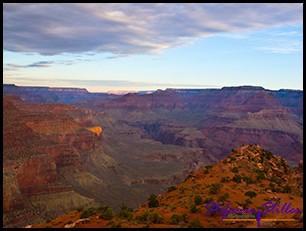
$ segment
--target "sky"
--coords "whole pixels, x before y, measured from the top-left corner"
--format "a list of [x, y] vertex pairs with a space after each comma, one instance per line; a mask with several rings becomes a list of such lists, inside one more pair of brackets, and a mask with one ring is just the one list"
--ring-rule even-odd
[[3, 83], [21, 86], [80, 87], [92, 92], [153, 90], [171, 88], [220, 88], [226, 86], [254, 85], [273, 90], [284, 89], [303, 89], [303, 3], [242, 3], [183, 3], [179, 4], [169, 3], [136, 3], [132, 4], [122, 3], [41, 3], [35, 4], [25, 3], [3, 3]]

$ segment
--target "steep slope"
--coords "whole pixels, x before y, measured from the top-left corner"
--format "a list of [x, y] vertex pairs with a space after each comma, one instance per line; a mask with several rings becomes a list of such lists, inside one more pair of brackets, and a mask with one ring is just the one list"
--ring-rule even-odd
[[[3, 134], [3, 142], [4, 146], [3, 157], [3, 179], [6, 185], [4, 189], [5, 214], [4, 227], [17, 227], [26, 222], [50, 218], [81, 205], [94, 205], [94, 199], [85, 197], [76, 192], [70, 185], [66, 185], [60, 180], [59, 175], [62, 170], [71, 169], [75, 171], [82, 171], [82, 155], [86, 154], [88, 150], [94, 147], [98, 147], [101, 143], [95, 134], [85, 129], [82, 124], [75, 121], [69, 115], [70, 111], [76, 116], [81, 113], [84, 118], [86, 111], [78, 111], [73, 107], [61, 105], [30, 105], [24, 102], [15, 96], [4, 96], [3, 107], [4, 123]], [[61, 209], [50, 206], [56, 198], [60, 198]], [[58, 112], [61, 107], [62, 111]]]
[[[288, 227], [292, 228], [303, 227], [303, 215], [299, 212], [303, 211], [303, 185], [303, 177], [302, 166], [295, 168], [290, 168], [285, 160], [279, 156], [273, 154], [257, 145], [245, 145], [233, 150], [224, 160], [212, 165], [201, 168], [188, 176], [183, 183], [176, 186], [169, 187], [167, 191], [157, 197], [151, 196], [147, 202], [133, 212], [123, 206], [115, 217], [113, 211], [111, 216], [106, 216], [110, 210], [100, 208], [70, 213], [46, 224], [35, 225], [32, 227], [64, 227], [70, 221], [76, 227], [170, 227], [240, 228], [245, 227], [259, 227], [256, 218], [246, 212], [243, 216], [249, 215], [254, 220], [248, 221], [241, 221], [241, 214], [233, 213], [232, 217], [237, 216], [237, 220], [222, 220], [222, 210], [217, 210], [216, 214], [208, 214], [209, 208], [207, 203], [214, 202], [225, 208], [228, 204], [229, 208], [240, 209], [254, 208], [262, 214], [259, 223], [260, 227]], [[264, 206], [265, 203], [274, 204], [279, 210], [279, 214], [275, 208], [274, 213], [270, 212], [265, 214], [263, 212], [268, 211], [268, 207]], [[84, 222], [77, 220], [87, 214], [88, 219]], [[282, 198], [278, 205], [275, 198]], [[284, 221], [280, 219], [293, 219], [290, 221]], [[224, 218], [230, 219], [227, 213]], [[277, 219], [269, 221], [265, 219]]]

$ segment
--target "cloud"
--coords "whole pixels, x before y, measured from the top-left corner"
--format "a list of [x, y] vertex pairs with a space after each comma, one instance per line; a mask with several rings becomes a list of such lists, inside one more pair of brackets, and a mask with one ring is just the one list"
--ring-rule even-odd
[[192, 84], [187, 84], [165, 83], [143, 82], [130, 81], [120, 80], [81, 80], [59, 79], [53, 79], [33, 78], [23, 77], [25, 76], [18, 77], [14, 76], [4, 75], [4, 80], [3, 78], [4, 83], [13, 83], [18, 85], [35, 86], [45, 86], [54, 87], [58, 86], [73, 87], [79, 87], [88, 89], [92, 89], [97, 88], [122, 90], [123, 89], [148, 89], [155, 90], [153, 89], [180, 88], [192, 88], [196, 89], [205, 88], [220, 88], [220, 85], [214, 85]]
[[289, 30], [280, 30], [280, 28], [275, 28], [268, 33], [260, 34], [261, 33], [254, 34], [255, 39], [257, 46], [254, 47], [258, 50], [261, 50], [269, 53], [286, 54], [291, 54], [296, 53], [302, 51], [303, 47], [303, 42], [302, 31], [299, 32], [289, 27]]
[[53, 55], [65, 53], [107, 52], [120, 56], [135, 54], [158, 54], [167, 49], [188, 44], [197, 38], [214, 35], [223, 32], [238, 32], [278, 25], [289, 25], [302, 24], [303, 8], [302, 4], [285, 4], [281, 3], [275, 4], [209, 4], [205, 3], [199, 4], [174, 4], [170, 3], [148, 4], [122, 4], [87, 3], [79, 4], [49, 4], [45, 3], [33, 4], [20, 4], [4, 3], [3, 45], [5, 50], [16, 52], [34, 52], [44, 55]]

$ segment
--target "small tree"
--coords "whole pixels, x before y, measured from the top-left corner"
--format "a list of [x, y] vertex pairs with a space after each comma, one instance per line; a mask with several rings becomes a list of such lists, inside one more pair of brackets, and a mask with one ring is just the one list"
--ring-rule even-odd
[[157, 196], [153, 194], [149, 197], [149, 203], [148, 204], [149, 208], [154, 208], [159, 206], [159, 201], [158, 203]]

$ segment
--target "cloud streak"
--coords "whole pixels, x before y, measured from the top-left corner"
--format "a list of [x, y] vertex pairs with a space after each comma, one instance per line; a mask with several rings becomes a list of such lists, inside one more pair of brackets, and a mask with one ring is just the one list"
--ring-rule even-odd
[[[49, 4], [45, 3], [35, 4], [18, 4], [4, 3], [3, 45], [5, 50], [16, 52], [34, 52], [44, 55], [55, 55], [64, 53], [107, 52], [114, 54], [118, 57], [135, 54], [158, 54], [167, 49], [188, 44], [197, 38], [214, 35], [223, 32], [238, 32], [263, 28], [269, 26], [302, 24], [303, 6], [299, 4], [219, 4], [171, 4], [167, 3], [163, 4], [95, 4], [91, 3], [81, 4]], [[41, 67], [51, 65], [48, 63], [36, 63]]]
[[187, 84], [165, 83], [143, 82], [130, 81], [120, 80], [81, 80], [59, 79], [52, 79], [54, 80], [37, 78], [15, 77], [10, 77], [5, 79], [5, 82], [10, 83], [14, 83], [24, 85], [22, 84], [26, 83], [26, 85], [31, 85], [38, 86], [36, 85], [45, 86], [53, 86], [54, 82], [59, 86], [73, 86], [89, 88], [92, 87], [112, 87], [124, 89], [131, 88], [143, 88], [147, 89], [152, 88], [150, 89], [164, 88], [162, 89], [169, 88], [220, 88], [220, 85]]

